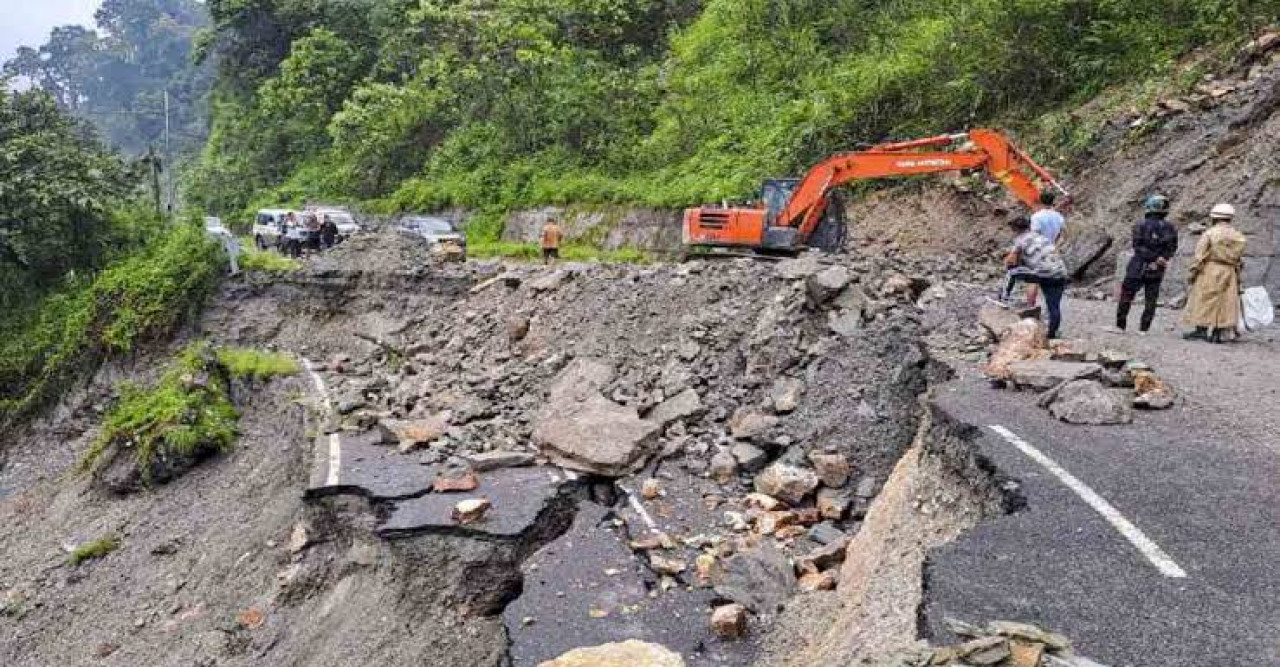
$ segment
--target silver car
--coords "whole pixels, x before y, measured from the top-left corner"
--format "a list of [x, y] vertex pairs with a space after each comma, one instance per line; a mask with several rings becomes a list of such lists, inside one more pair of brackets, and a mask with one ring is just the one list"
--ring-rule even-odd
[[460, 247], [465, 255], [466, 245], [466, 237], [451, 222], [444, 218], [433, 216], [407, 216], [402, 218], [396, 228], [401, 232], [416, 235], [426, 239], [432, 247], [448, 243], [455, 244]]

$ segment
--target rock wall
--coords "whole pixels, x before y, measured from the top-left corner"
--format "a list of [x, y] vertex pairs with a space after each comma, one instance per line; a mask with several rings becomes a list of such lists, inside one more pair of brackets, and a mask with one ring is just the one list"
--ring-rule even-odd
[[549, 219], [555, 218], [564, 229], [568, 240], [585, 242], [609, 250], [632, 247], [658, 253], [675, 253], [681, 249], [681, 210], [610, 206], [588, 208], [570, 207], [545, 207], [513, 212], [507, 216], [502, 237], [504, 241], [531, 243], [538, 241], [543, 227]]

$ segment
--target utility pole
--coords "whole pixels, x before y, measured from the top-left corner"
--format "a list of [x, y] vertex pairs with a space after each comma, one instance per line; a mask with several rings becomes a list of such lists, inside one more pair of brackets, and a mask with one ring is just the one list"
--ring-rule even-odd
[[159, 175], [160, 169], [159, 157], [156, 155], [154, 145], [149, 145], [146, 160], [151, 172], [151, 176], [155, 209], [158, 216], [163, 215], [161, 204], [161, 192]]
[[164, 109], [165, 119], [164, 128], [165, 162], [167, 166], [167, 206], [166, 210], [169, 217], [172, 220], [174, 206], [174, 189], [173, 170], [174, 162], [172, 156], [170, 141], [170, 111], [169, 94], [167, 88], [164, 89]]

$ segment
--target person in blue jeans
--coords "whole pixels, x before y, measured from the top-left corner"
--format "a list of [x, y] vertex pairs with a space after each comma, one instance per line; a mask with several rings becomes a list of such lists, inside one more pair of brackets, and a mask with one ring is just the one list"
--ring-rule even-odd
[[1005, 257], [1005, 264], [1009, 270], [1005, 286], [1001, 294], [1001, 302], [1007, 304], [1018, 281], [1037, 285], [1042, 293], [1048, 314], [1048, 338], [1053, 339], [1058, 338], [1062, 319], [1061, 304], [1068, 280], [1068, 274], [1064, 262], [1053, 244], [1042, 235], [1032, 230], [1030, 219], [1026, 216], [1019, 216], [1009, 221], [1009, 227], [1016, 235]]

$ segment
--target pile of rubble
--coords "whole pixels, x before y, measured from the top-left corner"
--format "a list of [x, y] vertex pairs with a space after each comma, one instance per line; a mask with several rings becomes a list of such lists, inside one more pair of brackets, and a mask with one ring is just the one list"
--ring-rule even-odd
[[[922, 301], [928, 300], [929, 284], [881, 258], [811, 256], [774, 263], [735, 259], [654, 266], [571, 264], [548, 267], [492, 262], [422, 266], [419, 248], [383, 249], [392, 237], [370, 234], [355, 254], [336, 252], [308, 270], [329, 274], [373, 267], [417, 282], [371, 303], [372, 310], [342, 321], [343, 330], [313, 305], [298, 310], [316, 318], [315, 327], [258, 326], [305, 339], [273, 341], [327, 356], [312, 366], [330, 389], [335, 417], [329, 428], [341, 437], [354, 466], [399, 465], [393, 490], [362, 493], [386, 504], [387, 516], [399, 517], [398, 506], [447, 504], [454, 524], [478, 531], [503, 525], [512, 498], [488, 493], [516, 470], [568, 470], [589, 485], [591, 501], [610, 506], [611, 524], [648, 574], [645, 585], [657, 595], [690, 592], [708, 612], [709, 633], [726, 640], [741, 637], [752, 624], [769, 621], [796, 592], [834, 589], [845, 551], [890, 469], [912, 442], [932, 366], [919, 340]], [[470, 281], [447, 300], [427, 301], [433, 275]], [[343, 485], [361, 483], [344, 469]]]
[[1159, 410], [1171, 408], [1177, 399], [1173, 388], [1162, 380], [1151, 367], [1115, 350], [1097, 347], [1081, 341], [1061, 340], [1049, 342], [1037, 311], [1019, 312], [988, 304], [979, 313], [980, 322], [999, 342], [984, 369], [987, 375], [1000, 385], [1039, 392], [1038, 405], [1049, 410], [1054, 417], [1068, 423], [1097, 425], [1131, 423], [1134, 417], [1134, 409]]
[[[1261, 34], [1241, 48], [1234, 64], [1233, 71], [1223, 76], [1208, 74], [1185, 96], [1159, 99], [1151, 116], [1157, 119], [1189, 112], [1198, 109], [1211, 109], [1228, 100], [1235, 94], [1249, 94], [1254, 92], [1254, 84], [1262, 78], [1266, 67], [1280, 64], [1280, 31], [1271, 30]], [[1138, 126], [1147, 119], [1141, 118], [1132, 122]]]
[[1075, 654], [1067, 638], [1030, 624], [1005, 621], [992, 621], [981, 627], [948, 618], [948, 628], [965, 641], [953, 646], [912, 651], [894, 658], [890, 663], [894, 667], [1103, 667], [1098, 663]]

